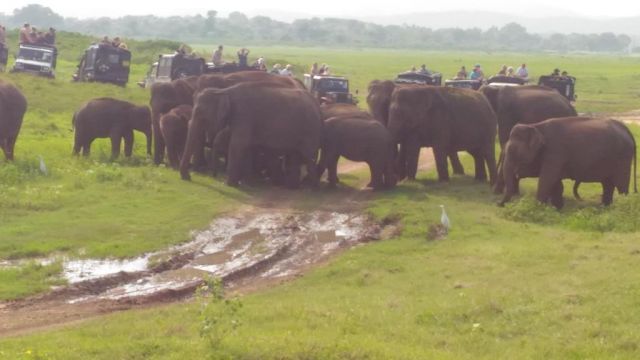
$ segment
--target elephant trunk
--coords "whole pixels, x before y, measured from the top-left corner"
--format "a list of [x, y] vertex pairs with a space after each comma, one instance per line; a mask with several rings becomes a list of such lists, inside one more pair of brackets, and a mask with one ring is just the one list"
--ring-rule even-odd
[[504, 157], [504, 161], [502, 165], [504, 178], [505, 188], [505, 192], [503, 197], [499, 205], [502, 206], [507, 202], [509, 202], [513, 196], [517, 191], [517, 180], [516, 168], [514, 164], [510, 160], [508, 155]]
[[[191, 180], [189, 171], [191, 159], [196, 149], [201, 148], [197, 145], [203, 141], [202, 131], [199, 120], [194, 116], [189, 122], [187, 138], [183, 154], [180, 163], [180, 172], [182, 180]], [[195, 115], [195, 108], [194, 113]]]

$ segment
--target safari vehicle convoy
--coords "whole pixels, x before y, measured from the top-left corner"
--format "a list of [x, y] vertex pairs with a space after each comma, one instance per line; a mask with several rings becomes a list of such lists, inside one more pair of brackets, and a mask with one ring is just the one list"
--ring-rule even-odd
[[128, 84], [131, 60], [131, 54], [129, 50], [104, 44], [94, 44], [86, 49], [77, 68], [77, 72], [72, 75], [74, 81], [83, 82], [95, 82], [110, 83], [123, 86]]
[[336, 103], [355, 104], [358, 102], [349, 91], [349, 81], [346, 77], [340, 76], [304, 74], [304, 85], [319, 102], [324, 103]]
[[155, 83], [165, 83], [173, 81], [177, 79], [211, 73], [227, 74], [242, 71], [261, 71], [253, 67], [243, 67], [235, 63], [229, 63], [214, 67], [213, 63], [208, 63], [201, 57], [187, 55], [179, 53], [173, 54], [165, 54], [159, 55], [158, 60], [151, 65], [144, 79], [136, 84], [143, 88], [148, 88]]
[[20, 44], [14, 65], [10, 72], [15, 72], [28, 73], [44, 77], [55, 78], [55, 70], [57, 59], [57, 51], [56, 47], [47, 45], [23, 44]]

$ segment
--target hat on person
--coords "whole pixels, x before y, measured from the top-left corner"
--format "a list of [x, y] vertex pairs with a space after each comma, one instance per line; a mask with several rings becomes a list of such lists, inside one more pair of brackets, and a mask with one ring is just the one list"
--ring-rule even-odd
[[475, 64], [474, 68], [475, 66], [475, 68], [479, 68], [482, 66], [479, 64]]

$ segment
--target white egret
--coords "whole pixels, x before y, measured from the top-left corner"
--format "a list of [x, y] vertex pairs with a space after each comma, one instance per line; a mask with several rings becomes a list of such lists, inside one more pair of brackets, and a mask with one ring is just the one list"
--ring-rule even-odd
[[39, 168], [41, 173], [46, 176], [48, 173], [47, 168], [42, 157], [43, 156], [38, 155], [39, 161]]
[[447, 215], [445, 210], [444, 205], [440, 205], [440, 207], [442, 210], [441, 218], [440, 220], [442, 225], [447, 231], [450, 229], [451, 225], [450, 221]]

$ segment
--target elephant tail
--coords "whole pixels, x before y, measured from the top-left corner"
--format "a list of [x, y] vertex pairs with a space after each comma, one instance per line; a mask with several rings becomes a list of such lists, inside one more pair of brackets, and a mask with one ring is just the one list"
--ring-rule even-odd
[[574, 184], [573, 189], [573, 193], [574, 197], [578, 200], [582, 200], [582, 199], [579, 194], [578, 190], [579, 186], [582, 183], [579, 181], [575, 181]]
[[637, 184], [637, 144], [635, 138], [630, 130], [626, 125], [622, 124], [624, 128], [627, 132], [631, 139], [633, 143], [633, 171], [634, 189], [634, 193], [638, 193]]
[[77, 112], [74, 112], [74, 113], [72, 117], [72, 121], [71, 123], [72, 127], [70, 131], [73, 132], [75, 130], [76, 124]]

